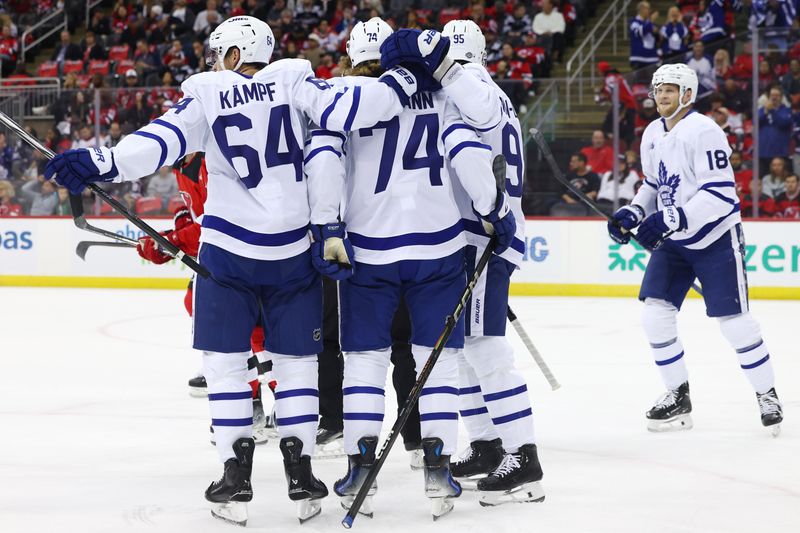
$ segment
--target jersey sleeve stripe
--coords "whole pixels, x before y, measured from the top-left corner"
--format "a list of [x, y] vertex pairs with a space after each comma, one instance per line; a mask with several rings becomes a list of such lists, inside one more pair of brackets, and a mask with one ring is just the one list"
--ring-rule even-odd
[[459, 129], [464, 129], [470, 131], [475, 131], [474, 128], [462, 123], [457, 123], [450, 126], [446, 129], [442, 135], [442, 141], [444, 141], [449, 134]]
[[686, 246], [699, 242], [727, 218], [732, 215], [740, 211], [740, 205], [737, 203], [729, 213], [705, 225], [693, 236], [689, 238], [681, 240], [672, 239], [672, 243], [679, 245]]
[[[482, 223], [475, 220], [465, 219], [461, 219], [465, 230], [471, 233], [489, 238], [489, 236], [483, 227]], [[510, 246], [510, 248], [522, 254], [525, 254], [525, 243], [517, 237], [514, 237]]]
[[153, 140], [159, 143], [161, 150], [161, 154], [159, 162], [156, 168], [156, 171], [163, 166], [167, 156], [167, 147], [166, 143], [162, 138], [155, 134], [148, 132], [139, 130], [132, 133], [136, 135]]
[[647, 180], [646, 179], [642, 181], [647, 185], [648, 185], [654, 189], [657, 190], [657, 186], [651, 183]]
[[336, 105], [339, 100], [349, 89], [349, 87], [345, 87], [343, 91], [340, 92], [335, 95], [333, 100], [326, 108], [321, 116], [320, 125], [323, 129], [327, 129], [327, 122], [328, 118], [335, 108]]
[[702, 190], [707, 190], [711, 188], [715, 188], [718, 187], [723, 188], [727, 187], [734, 188], [735, 184], [732, 182], [725, 181], [723, 182], [711, 182], [704, 184], [699, 188]]
[[322, 152], [328, 151], [334, 153], [337, 157], [341, 158], [343, 155], [330, 146], [322, 146], [312, 150], [309, 154], [304, 160], [304, 164], [308, 164], [312, 158]]
[[311, 132], [311, 137], [326, 136], [331, 136], [339, 138], [342, 142], [346, 142], [346, 136], [342, 133], [336, 131], [319, 129]]
[[735, 200], [727, 197], [714, 190], [701, 188], [701, 190], [718, 198], [723, 201], [732, 205], [738, 205], [738, 202]]
[[176, 135], [179, 141], [180, 145], [180, 153], [177, 159], [181, 159], [185, 156], [187, 143], [185, 137], [180, 129], [175, 125], [165, 121], [161, 119], [156, 119], [152, 121], [152, 124], [157, 124], [173, 131]]
[[271, 234], [257, 233], [232, 223], [217, 216], [207, 214], [203, 216], [202, 227], [214, 230], [246, 243], [258, 246], [282, 246], [292, 244], [302, 239], [307, 238], [308, 230], [307, 226], [284, 232]]
[[388, 237], [371, 237], [351, 232], [348, 235], [353, 246], [366, 249], [382, 251], [389, 250], [405, 246], [436, 245], [445, 243], [459, 236], [463, 232], [463, 227], [460, 220], [451, 227], [439, 231], [428, 233], [412, 233]]
[[455, 146], [449, 153], [448, 156], [451, 160], [463, 149], [472, 147], [477, 148], [483, 149], [491, 151], [491, 146], [481, 143], [477, 141], [464, 141]]
[[361, 92], [361, 86], [355, 86], [353, 92], [353, 101], [349, 112], [344, 124], [344, 131], [350, 131], [358, 110], [360, 102]]

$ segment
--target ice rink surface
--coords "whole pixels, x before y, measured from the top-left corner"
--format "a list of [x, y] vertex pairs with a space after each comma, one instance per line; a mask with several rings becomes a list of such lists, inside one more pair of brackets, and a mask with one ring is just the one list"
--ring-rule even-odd
[[[433, 524], [419, 472], [411, 472], [402, 445], [394, 448], [379, 478], [375, 519], [358, 518], [353, 531], [377, 532], [649, 532], [800, 532], [800, 302], [754, 301], [752, 307], [770, 348], [787, 420], [780, 437], [774, 438], [761, 426], [755, 396], [713, 320], [705, 317], [701, 300], [688, 300], [679, 321], [690, 374], [695, 426], [691, 431], [652, 435], [645, 430], [644, 412], [663, 390], [639, 325], [640, 304], [633, 299], [513, 298], [512, 305], [563, 387], [553, 393], [510, 327], [519, 366], [529, 380], [546, 495], [542, 504], [512, 504], [490, 509], [480, 508], [475, 495], [465, 492], [450, 515]], [[188, 397], [186, 382], [200, 366], [200, 357], [189, 348], [190, 323], [182, 307], [183, 293], [174, 291], [0, 288], [0, 432], [0, 533], [66, 532], [233, 532], [242, 530], [211, 519], [202, 491], [222, 473], [213, 448], [208, 442], [208, 402]], [[288, 498], [276, 442], [256, 449], [249, 529], [267, 531], [340, 532], [343, 512], [333, 495], [323, 501], [323, 514], [300, 527]], [[315, 471], [330, 487], [346, 470], [344, 459], [316, 461]]]

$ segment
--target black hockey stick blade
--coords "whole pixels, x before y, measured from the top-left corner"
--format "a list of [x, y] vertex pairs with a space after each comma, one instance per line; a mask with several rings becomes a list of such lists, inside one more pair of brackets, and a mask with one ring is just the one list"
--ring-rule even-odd
[[103, 241], [80, 241], [76, 247], [76, 253], [80, 259], [84, 260], [87, 252], [90, 247], [94, 246], [115, 247], [132, 248], [136, 246], [126, 242], [112, 241], [113, 242]]
[[[350, 529], [366, 497], [385, 461], [390, 451], [407, 421], [421, 394], [422, 390], [450, 336], [455, 328], [467, 304], [478, 281], [486, 267], [497, 245], [497, 238], [494, 234], [490, 239], [488, 245], [475, 265], [475, 270], [461, 296], [452, 314], [447, 317], [444, 329], [440, 336], [423, 368], [419, 371], [417, 380], [412, 388], [406, 401], [382, 446], [373, 465], [370, 469], [347, 513], [341, 523], [346, 529]], [[497, 155], [493, 162], [492, 171], [499, 191], [505, 191], [506, 161], [502, 155]]]

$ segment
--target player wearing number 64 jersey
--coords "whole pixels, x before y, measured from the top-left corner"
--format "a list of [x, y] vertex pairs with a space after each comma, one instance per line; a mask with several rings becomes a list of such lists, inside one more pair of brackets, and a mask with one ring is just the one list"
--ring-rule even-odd
[[[310, 456], [313, 452], [318, 415], [317, 355], [322, 350], [322, 283], [318, 269], [333, 277], [349, 275], [349, 254], [342, 238], [344, 231], [334, 218], [319, 221], [330, 235], [331, 254], [309, 239], [309, 222], [316, 210], [331, 212], [321, 201], [309, 206], [309, 190], [326, 182], [308, 183], [303, 174], [303, 144], [311, 121], [329, 130], [352, 131], [395, 117], [418, 87], [408, 72], [388, 71], [375, 83], [362, 87], [356, 84], [338, 91], [315, 77], [308, 60], [281, 60], [270, 64], [275, 38], [267, 24], [250, 16], [233, 17], [220, 24], [209, 38], [215, 70], [193, 76], [182, 84], [184, 98], [160, 118], [133, 133], [113, 149], [72, 150], [49, 161], [45, 174], [78, 193], [88, 181], [124, 181], [144, 177], [192, 152], [205, 151], [208, 174], [208, 191], [202, 226], [199, 260], [212, 275], [195, 283], [194, 348], [202, 350], [209, 403], [219, 457], [225, 466], [223, 478], [205, 491], [216, 516], [241, 524], [247, 521], [245, 502], [252, 499], [250, 480], [253, 452], [251, 391], [246, 379], [251, 334], [262, 309], [267, 351], [271, 353], [276, 381], [276, 413], [291, 500], [298, 501], [301, 521], [319, 512], [317, 500], [327, 494], [327, 488], [311, 473]], [[322, 195], [338, 207], [339, 197]]]
[[736, 353], [741, 367], [756, 393], [763, 425], [777, 435], [782, 417], [782, 408], [774, 389], [774, 376], [770, 355], [757, 322], [750, 313], [744, 256], [745, 245], [733, 174], [729, 159], [731, 151], [724, 133], [711, 119], [690, 108], [696, 97], [698, 82], [696, 73], [683, 63], [661, 66], [654, 74], [652, 82], [653, 96], [661, 117], [646, 128], [641, 143], [641, 158], [645, 181], [631, 204], [617, 211], [608, 225], [610, 236], [619, 243], [628, 243], [631, 229], [638, 228], [637, 241], [653, 251], [644, 276], [639, 296], [644, 303], [642, 323], [667, 391], [646, 415], [651, 432], [692, 428], [688, 379], [683, 348], [677, 332], [677, 314], [695, 278], [700, 280], [708, 316], [717, 318], [723, 334]]

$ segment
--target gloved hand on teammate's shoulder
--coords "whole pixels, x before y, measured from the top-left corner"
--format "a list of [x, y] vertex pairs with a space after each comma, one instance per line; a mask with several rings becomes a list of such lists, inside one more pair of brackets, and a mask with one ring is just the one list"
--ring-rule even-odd
[[516, 230], [516, 221], [512, 211], [511, 211], [505, 191], [498, 189], [495, 206], [487, 215], [479, 215], [483, 226], [487, 234], [497, 236], [497, 243], [494, 254], [500, 255], [511, 246]]
[[[174, 258], [165, 252], [155, 241], [152, 237], [145, 236], [139, 239], [136, 249], [139, 255], [144, 259], [157, 265], [163, 264]], [[162, 237], [163, 236], [172, 242], [172, 237], [175, 232], [172, 230], [161, 232]]]
[[687, 227], [687, 220], [683, 209], [679, 207], [670, 206], [661, 211], [658, 211], [645, 219], [639, 227], [637, 234], [637, 241], [645, 248], [652, 250], [658, 247], [667, 236], [677, 231], [684, 231]]
[[418, 91], [431, 92], [435, 92], [443, 88], [442, 87], [441, 83], [433, 78], [433, 76], [428, 72], [424, 66], [418, 63], [407, 62], [400, 65], [400, 67], [409, 71], [416, 79], [418, 87]]
[[313, 240], [311, 247], [312, 264], [321, 274], [338, 281], [350, 277], [353, 273], [353, 260], [354, 254], [352, 246], [346, 234], [346, 224], [342, 222], [336, 222], [323, 225], [310, 225]]
[[631, 238], [631, 230], [637, 227], [644, 219], [644, 210], [638, 205], [633, 204], [622, 207], [616, 211], [608, 222], [608, 232], [610, 237], [616, 242], [620, 244], [627, 244]]
[[449, 38], [434, 30], [401, 29], [388, 36], [380, 46], [381, 60], [381, 65], [385, 70], [401, 64], [406, 65], [413, 63], [422, 65], [431, 76], [439, 83], [447, 84], [446, 77], [448, 73], [457, 66], [454, 60], [447, 55], [450, 47]]
[[47, 180], [54, 178], [57, 183], [65, 187], [74, 195], [80, 194], [89, 182], [109, 182], [114, 180], [119, 173], [114, 162], [112, 151], [105, 147], [99, 148], [69, 150], [57, 155], [47, 163], [44, 175]]

